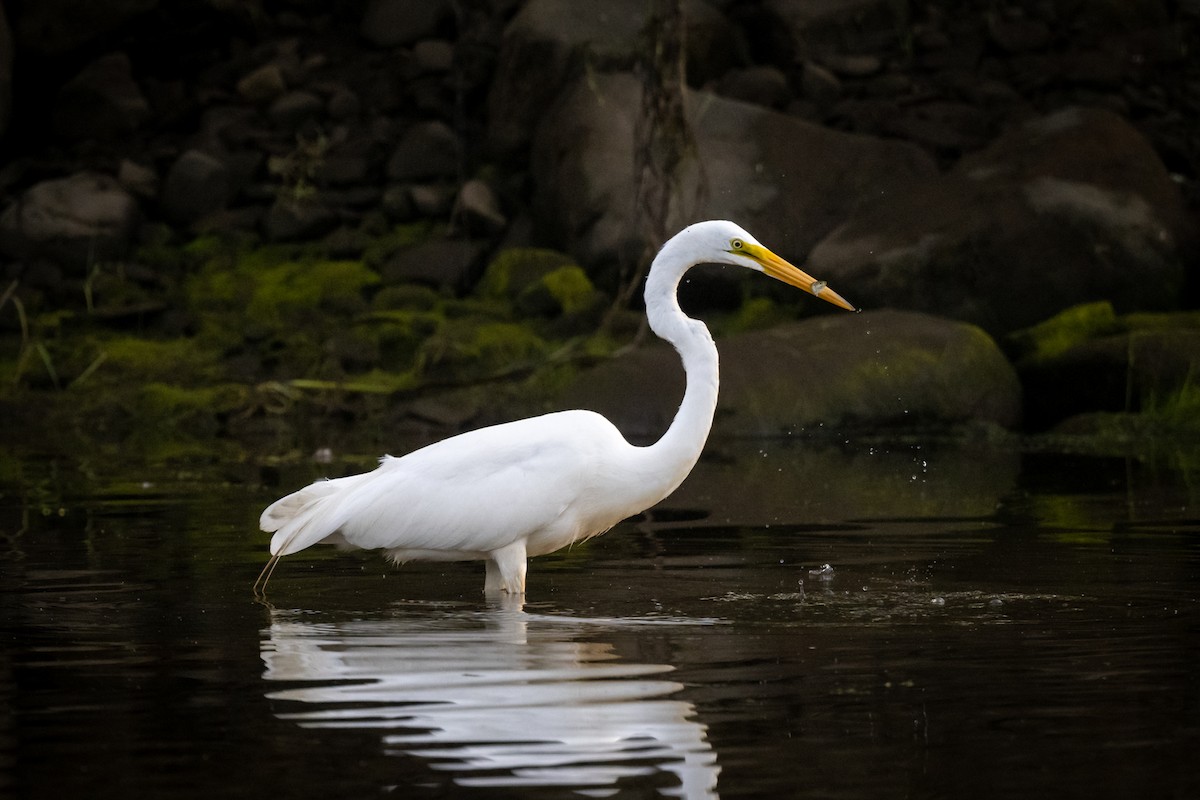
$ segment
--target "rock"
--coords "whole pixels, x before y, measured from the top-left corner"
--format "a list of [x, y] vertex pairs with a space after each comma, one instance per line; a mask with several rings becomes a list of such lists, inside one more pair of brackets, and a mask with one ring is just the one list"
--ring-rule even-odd
[[486, 249], [486, 243], [468, 240], [434, 239], [399, 251], [391, 256], [379, 269], [385, 284], [414, 282], [444, 288], [458, 290], [470, 284], [472, 276], [476, 273]]
[[[771, 329], [729, 337], [718, 342], [721, 359], [721, 393], [713, 434], [728, 436], [780, 436], [820, 427], [979, 422], [1011, 427], [1020, 422], [1021, 390], [1014, 370], [992, 339], [978, 327], [921, 314], [886, 310], [859, 314], [829, 314]], [[587, 407], [607, 416], [629, 437], [657, 437], [667, 429], [683, 395], [684, 378], [677, 354], [668, 346], [652, 346], [637, 350], [582, 373], [564, 393], [563, 407]], [[656, 391], [632, 394], [629, 387], [645, 384], [652, 375]]]
[[350, 259], [361, 260], [365, 251], [371, 246], [372, 237], [360, 229], [352, 229], [345, 226], [340, 226], [324, 237], [321, 242], [321, 249], [332, 259]]
[[321, 159], [315, 170], [314, 178], [318, 183], [342, 186], [353, 186], [357, 184], [368, 183], [371, 170], [370, 160], [365, 154], [353, 152], [335, 152], [327, 154]]
[[16, 35], [18, 50], [37, 56], [60, 56], [90, 43], [103, 39], [138, 17], [153, 9], [159, 4], [158, 0], [106, 0], [102, 2], [89, 2], [85, 0], [38, 0], [38, 2], [20, 3], [18, 11], [11, 11], [10, 21]]
[[446, 40], [425, 40], [415, 44], [412, 50], [413, 64], [416, 71], [422, 73], [442, 73], [447, 72], [452, 68], [454, 60], [454, 45]]
[[314, 202], [297, 202], [280, 198], [268, 211], [262, 221], [263, 235], [270, 241], [274, 242], [303, 240], [319, 238], [329, 233], [337, 227], [339, 221], [337, 215], [322, 204]]
[[547, 249], [530, 247], [509, 247], [497, 254], [488, 265], [474, 290], [480, 296], [490, 298], [506, 298], [523, 319], [554, 320], [548, 328], [558, 336], [586, 335], [594, 332], [609, 304], [604, 294], [597, 290], [581, 267], [574, 265], [568, 255]]
[[325, 104], [320, 98], [308, 91], [299, 90], [286, 93], [271, 103], [267, 113], [268, 117], [276, 127], [286, 130], [296, 130], [308, 122], [320, 117], [325, 109]]
[[133, 77], [130, 60], [125, 53], [117, 52], [106, 55], [90, 63], [59, 90], [53, 114], [53, 131], [59, 137], [71, 140], [96, 139], [111, 139], [132, 133], [152, 115], [149, 104]]
[[452, 14], [451, 3], [447, 0], [369, 0], [362, 19], [360, 30], [363, 37], [376, 46], [385, 47], [409, 44], [421, 39], [431, 38]]
[[482, 180], [473, 179], [466, 182], [459, 191], [452, 213], [454, 224], [469, 233], [480, 235], [494, 234], [502, 230], [507, 224], [507, 220], [501, 209], [499, 201], [489, 185]]
[[518, 247], [501, 250], [488, 264], [476, 288], [481, 297], [504, 298], [511, 302], [515, 300], [530, 287], [544, 280], [546, 276], [573, 265], [569, 255], [546, 248]]
[[448, 392], [429, 398], [424, 397], [415, 399], [408, 405], [408, 415], [436, 425], [443, 429], [452, 430], [462, 429], [480, 414], [483, 404], [479, 398], [463, 392]]
[[327, 112], [333, 120], [347, 120], [358, 116], [362, 105], [358, 95], [347, 87], [339, 87], [330, 94], [327, 105]]
[[790, 91], [786, 76], [779, 69], [769, 66], [759, 66], [728, 71], [715, 85], [716, 94], [732, 99], [776, 109], [784, 108], [790, 99]]
[[198, 134], [192, 142], [192, 147], [217, 152], [227, 149], [244, 147], [261, 149], [261, 140], [270, 134], [256, 110], [245, 106], [232, 106], [215, 105], [205, 108], [201, 114]]
[[383, 193], [380, 204], [382, 211], [391, 219], [397, 221], [409, 221], [414, 215], [416, 210], [409, 187], [405, 185], [388, 186]]
[[118, 167], [117, 180], [123, 187], [136, 196], [147, 199], [156, 197], [159, 189], [159, 175], [154, 169], [142, 165], [128, 159], [123, 159]]
[[13, 258], [26, 259], [49, 258], [81, 273], [98, 258], [116, 257], [125, 254], [140, 218], [140, 210], [135, 199], [111, 176], [90, 172], [80, 172], [64, 178], [48, 180], [34, 185], [0, 215], [0, 251]]
[[1008, 132], [982, 151], [963, 158], [948, 175], [915, 181], [902, 191], [865, 195], [852, 217], [822, 240], [809, 254], [808, 268], [862, 305], [896, 307], [928, 311], [978, 324], [996, 335], [1033, 324], [1069, 306], [1100, 297], [1111, 297], [1119, 310], [1169, 308], [1178, 303], [1184, 283], [1184, 263], [1196, 237], [1178, 189], [1147, 142], [1130, 125], [1109, 111], [1070, 109], [1028, 123]]
[[287, 90], [287, 85], [282, 71], [278, 64], [268, 63], [254, 70], [243, 77], [237, 82], [236, 87], [238, 94], [251, 103], [260, 104], [270, 103], [284, 94]]
[[822, 61], [827, 68], [837, 75], [850, 78], [867, 78], [877, 74], [883, 69], [883, 62], [878, 56], [866, 54], [860, 55], [849, 55], [831, 54], [823, 57]]
[[813, 101], [819, 108], [826, 108], [833, 105], [841, 97], [843, 89], [841, 82], [833, 73], [824, 67], [814, 62], [805, 62], [801, 79], [801, 88], [804, 98]]
[[1038, 20], [1029, 19], [1021, 15], [992, 13], [987, 16], [987, 28], [990, 39], [1003, 50], [1010, 53], [1040, 49], [1049, 43], [1051, 36], [1049, 28], [1046, 24]]
[[[528, 147], [539, 118], [565, 87], [573, 85], [581, 76], [601, 70], [631, 70], [644, 52], [642, 32], [652, 5], [641, 0], [607, 0], [603, 3], [581, 3], [576, 0], [531, 0], [525, 3], [504, 32], [495, 75], [488, 98], [489, 142], [496, 151], [510, 156]], [[702, 83], [721, 74], [732, 62], [728, 20], [704, 0], [684, 0], [685, 40], [689, 78]]]
[[992, 134], [992, 118], [985, 112], [973, 104], [945, 102], [931, 102], [907, 105], [900, 113], [885, 121], [883, 128], [885, 133], [909, 141], [917, 143], [936, 151], [957, 154], [978, 149], [986, 144]]
[[[699, 92], [689, 94], [689, 115], [696, 139], [696, 157], [686, 160], [667, 229], [673, 231], [698, 218], [733, 219], [778, 252], [797, 258], [844, 221], [869, 193], [888, 195], [919, 176], [932, 176], [937, 171], [930, 157], [911, 145], [834, 131], [783, 114]], [[531, 171], [535, 186], [535, 206], [553, 234], [583, 265], [637, 261], [645, 243], [632, 200], [636, 195], [634, 133], [642, 86], [632, 75], [603, 75], [577, 84], [544, 117], [536, 135]]]
[[189, 224], [223, 208], [230, 195], [230, 181], [229, 170], [222, 161], [207, 153], [193, 149], [183, 153], [170, 167], [163, 185], [161, 203], [164, 215], [170, 220], [180, 224]]
[[359, 185], [347, 186], [343, 188], [324, 188], [317, 191], [317, 198], [326, 206], [340, 211], [361, 210], [372, 210], [378, 207], [383, 194], [381, 189], [372, 185]]
[[1099, 302], [1071, 308], [1031, 328], [1013, 333], [1008, 342], [1015, 354], [1017, 370], [1025, 387], [1027, 421], [1032, 429], [1045, 429], [1069, 417], [1092, 412], [1153, 412], [1167, 406], [1179, 393], [1194, 389], [1195, 376], [1200, 369], [1200, 312], [1116, 314], [1110, 302]]
[[436, 121], [417, 123], [406, 131], [388, 161], [387, 174], [390, 179], [397, 181], [415, 181], [457, 176], [460, 167], [461, 143], [457, 134], [444, 123]]
[[[901, 25], [908, 23], [898, 15], [897, 4], [888, 0], [764, 0], [763, 6], [776, 20], [783, 33], [791, 39], [793, 52], [803, 59], [816, 58], [841, 74], [862, 76], [878, 70], [877, 66], [869, 68], [867, 60], [858, 61], [858, 55], [843, 61], [848, 41], [874, 49], [883, 41], [894, 40]], [[830, 59], [839, 61], [838, 68], [831, 64]], [[841, 70], [840, 66], [848, 66], [849, 70]], [[878, 58], [867, 56], [877, 62]]]
[[455, 197], [455, 191], [452, 185], [434, 183], [413, 185], [408, 188], [408, 194], [414, 209], [418, 215], [426, 217], [442, 217], [451, 212]]

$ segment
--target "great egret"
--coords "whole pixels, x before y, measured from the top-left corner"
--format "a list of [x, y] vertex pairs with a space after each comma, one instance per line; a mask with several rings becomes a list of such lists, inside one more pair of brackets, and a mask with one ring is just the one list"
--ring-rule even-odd
[[485, 591], [524, 595], [528, 557], [545, 554], [605, 532], [616, 523], [663, 500], [685, 479], [698, 459], [712, 424], [718, 393], [718, 353], [706, 325], [683, 314], [677, 302], [677, 284], [688, 269], [702, 263], [727, 264], [757, 270], [847, 310], [856, 310], [841, 296], [764, 247], [740, 227], [729, 221], [706, 221], [689, 226], [668, 241], [653, 260], [646, 282], [645, 303], [650, 328], [678, 350], [687, 379], [683, 401], [667, 432], [652, 446], [632, 446], [604, 416], [585, 410], [562, 411], [462, 433], [400, 457], [385, 456], [372, 472], [314, 483], [271, 504], [260, 517], [261, 529], [272, 533], [271, 557], [253, 588], [260, 595], [279, 559], [321, 542], [384, 550], [394, 562], [486, 560]]

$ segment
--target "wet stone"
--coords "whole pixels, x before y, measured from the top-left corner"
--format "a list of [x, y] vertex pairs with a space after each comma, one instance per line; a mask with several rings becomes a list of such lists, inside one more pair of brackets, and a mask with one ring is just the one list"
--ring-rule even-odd
[[268, 103], [283, 95], [287, 88], [283, 74], [278, 64], [266, 64], [248, 74], [239, 80], [236, 86], [238, 93], [246, 100], [253, 103]]
[[165, 214], [171, 219], [181, 223], [190, 223], [223, 207], [229, 196], [229, 173], [224, 163], [210, 154], [197, 150], [189, 150], [181, 155], [173, 164], [167, 174], [163, 187], [161, 202]]

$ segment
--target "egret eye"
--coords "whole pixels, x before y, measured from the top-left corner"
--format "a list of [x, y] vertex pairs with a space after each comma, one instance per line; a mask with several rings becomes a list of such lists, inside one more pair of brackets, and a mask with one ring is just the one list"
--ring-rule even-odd
[[731, 239], [731, 248], [736, 251], [737, 250], [742, 250], [744, 247], [744, 242], [740, 239]]

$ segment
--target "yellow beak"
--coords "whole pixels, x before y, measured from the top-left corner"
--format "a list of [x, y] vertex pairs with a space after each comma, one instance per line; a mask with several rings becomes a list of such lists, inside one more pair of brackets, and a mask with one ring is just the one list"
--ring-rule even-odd
[[821, 299], [849, 311], [858, 310], [833, 290], [827, 287], [825, 281], [819, 281], [767, 249], [750, 243], [745, 243], [743, 253], [759, 263], [766, 274], [778, 280], [806, 291]]

